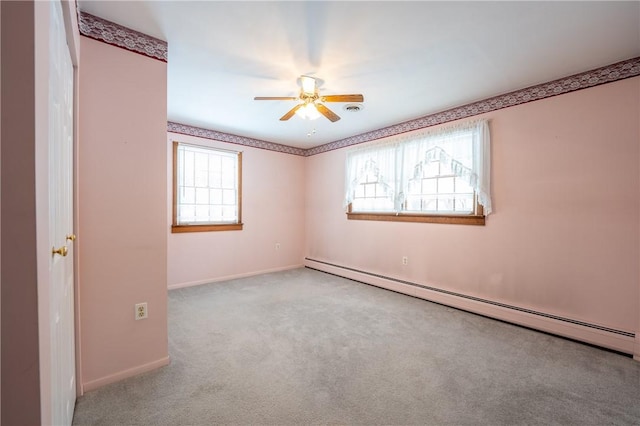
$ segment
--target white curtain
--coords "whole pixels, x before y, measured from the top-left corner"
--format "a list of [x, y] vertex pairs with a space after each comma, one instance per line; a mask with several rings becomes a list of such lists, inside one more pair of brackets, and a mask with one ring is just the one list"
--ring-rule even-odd
[[479, 204], [483, 206], [485, 215], [491, 214], [490, 177], [490, 134], [487, 120], [477, 120], [436, 130], [414, 132], [389, 138], [379, 142], [352, 149], [347, 153], [345, 181], [345, 207], [353, 201], [356, 188], [372, 174], [377, 177], [379, 182], [391, 188], [388, 194], [389, 201], [393, 202], [395, 212], [401, 211], [410, 180], [423, 164], [436, 159], [448, 166], [455, 175], [469, 184], [477, 194]]

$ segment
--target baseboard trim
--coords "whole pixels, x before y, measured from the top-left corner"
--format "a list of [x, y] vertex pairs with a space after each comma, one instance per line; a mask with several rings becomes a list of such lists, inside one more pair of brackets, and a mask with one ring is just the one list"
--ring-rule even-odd
[[290, 265], [282, 267], [268, 269], [239, 274], [229, 275], [201, 280], [181, 283], [173, 284], [168, 284], [168, 290], [172, 290], [182, 288], [189, 287], [234, 279], [243, 278], [269, 273], [277, 272], [294, 269], [302, 268], [306, 265], [302, 264], [298, 264], [294, 265]]
[[496, 302], [481, 299], [418, 284], [327, 262], [313, 259], [305, 258], [305, 266], [314, 269], [357, 281], [463, 310], [519, 325], [632, 355], [636, 359], [640, 358], [638, 337], [635, 333], [558, 317]]
[[151, 371], [170, 364], [170, 357], [168, 356], [158, 360], [132, 368], [113, 374], [94, 380], [82, 384], [82, 392], [88, 392], [109, 384], [117, 382], [127, 378]]

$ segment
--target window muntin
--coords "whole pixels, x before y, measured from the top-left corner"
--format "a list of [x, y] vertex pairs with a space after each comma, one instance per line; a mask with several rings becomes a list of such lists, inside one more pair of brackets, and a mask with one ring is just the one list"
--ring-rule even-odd
[[487, 122], [481, 120], [432, 133], [428, 132], [412, 135], [367, 147], [355, 149], [347, 155], [346, 186], [345, 202], [349, 219], [390, 220], [377, 218], [377, 215], [389, 215], [399, 218], [404, 215], [412, 215], [411, 221], [432, 221], [428, 220], [415, 220], [416, 216], [437, 216], [441, 217], [480, 216], [490, 212], [489, 175], [489, 135]]
[[172, 232], [182, 232], [232, 230], [242, 229], [241, 216], [241, 152], [230, 151], [207, 147], [174, 142], [174, 206]]

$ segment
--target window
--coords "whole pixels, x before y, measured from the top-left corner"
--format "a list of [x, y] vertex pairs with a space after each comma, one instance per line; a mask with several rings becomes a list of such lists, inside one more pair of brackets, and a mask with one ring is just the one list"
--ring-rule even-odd
[[490, 139], [487, 120], [477, 121], [435, 131], [414, 133], [369, 146], [354, 149], [347, 154], [345, 203], [348, 219], [425, 222], [475, 224], [484, 225], [485, 215], [491, 213], [489, 174]]
[[206, 147], [173, 142], [173, 217], [172, 232], [185, 232], [241, 230], [243, 225], [241, 219], [241, 187], [242, 153]]

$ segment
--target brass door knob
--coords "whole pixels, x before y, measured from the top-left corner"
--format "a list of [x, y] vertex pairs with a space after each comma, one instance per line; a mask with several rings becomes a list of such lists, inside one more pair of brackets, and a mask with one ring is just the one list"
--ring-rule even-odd
[[55, 249], [55, 247], [52, 248], [52, 253], [53, 255], [57, 254], [63, 256], [63, 257], [67, 256], [68, 252], [68, 250], [67, 246], [63, 246], [58, 249]]
[[72, 241], [72, 242], [76, 240], [76, 238], [77, 238], [75, 234], [70, 234], [66, 236], [66, 240], [71, 241]]

